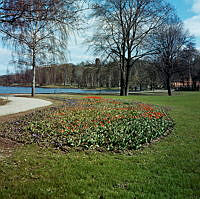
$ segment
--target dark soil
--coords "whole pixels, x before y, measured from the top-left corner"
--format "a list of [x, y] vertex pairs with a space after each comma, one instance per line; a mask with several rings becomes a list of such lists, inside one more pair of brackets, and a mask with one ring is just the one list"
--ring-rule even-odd
[[20, 147], [20, 144], [9, 139], [0, 137], [0, 160], [2, 157], [6, 157], [10, 155], [11, 155], [11, 154], [15, 148], [16, 149], [19, 145]]
[[[4, 133], [3, 134], [2, 129], [0, 129], [0, 159], [0, 161], [2, 157], [7, 157], [18, 147], [22, 145], [22, 144], [12, 140], [3, 137]], [[13, 122], [19, 119], [19, 118], [25, 116], [23, 115], [28, 115], [35, 111], [36, 110], [30, 110], [25, 112], [14, 114], [2, 116], [0, 116], [0, 124], [2, 123]], [[41, 109], [43, 108], [39, 108], [37, 109]]]
[[[0, 159], [0, 161], [2, 157], [7, 157], [18, 147], [22, 145], [22, 144], [6, 138], [4, 138], [4, 132], [3, 134], [2, 129], [0, 129]], [[26, 115], [28, 115], [32, 113], [36, 110], [39, 110], [47, 108], [45, 107], [41, 107], [43, 108], [39, 108], [32, 110], [31, 110], [24, 112], [9, 115], [1, 116], [0, 117], [0, 124], [2, 123], [13, 122]], [[26, 95], [25, 96], [21, 95], [17, 95], [17, 97], [31, 97]], [[54, 100], [50, 100], [53, 101], [55, 104]], [[57, 103], [60, 104], [60, 103], [61, 102]]]

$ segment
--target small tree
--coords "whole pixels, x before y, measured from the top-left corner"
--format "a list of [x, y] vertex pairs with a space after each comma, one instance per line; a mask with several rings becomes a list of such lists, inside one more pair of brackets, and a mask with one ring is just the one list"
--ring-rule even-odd
[[[78, 4], [79, 0], [33, 0], [26, 4], [26, 8], [23, 12], [23, 15], [12, 23], [5, 22], [1, 24], [0, 31], [6, 35], [3, 39], [10, 43], [14, 47], [15, 53], [18, 57], [17, 62], [20, 65], [27, 65], [32, 66], [32, 96], [35, 96], [36, 65], [41, 65], [45, 63], [56, 63], [61, 59], [65, 59], [65, 53], [67, 45], [68, 37], [69, 32], [74, 30], [79, 26], [78, 17], [78, 11], [80, 8]], [[18, 8], [18, 4], [16, 4], [16, 9]]]

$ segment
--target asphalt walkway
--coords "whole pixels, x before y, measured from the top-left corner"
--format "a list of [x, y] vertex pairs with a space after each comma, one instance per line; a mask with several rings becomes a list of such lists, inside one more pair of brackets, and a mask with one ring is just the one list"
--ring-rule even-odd
[[0, 98], [5, 98], [9, 100], [9, 102], [5, 105], [0, 106], [0, 116], [6, 115], [13, 114], [21, 112], [24, 112], [33, 109], [37, 108], [51, 105], [52, 103], [49, 101], [44, 100], [40, 99], [33, 98], [17, 97], [10, 96], [6, 97], [2, 97]]

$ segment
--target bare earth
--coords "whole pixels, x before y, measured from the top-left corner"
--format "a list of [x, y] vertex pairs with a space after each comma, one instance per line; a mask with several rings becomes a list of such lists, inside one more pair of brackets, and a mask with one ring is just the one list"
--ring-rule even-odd
[[0, 160], [4, 157], [8, 157], [17, 146], [20, 146], [20, 144], [9, 139], [3, 138], [0, 137]]
[[[51, 105], [53, 103], [45, 100], [32, 98], [20, 97], [14, 97], [8, 96], [10, 97], [0, 97], [3, 98], [7, 98], [5, 99], [10, 101], [5, 105], [0, 106], [0, 122], [5, 122], [10, 120], [15, 119], [21, 115], [23, 115], [23, 112], [26, 112], [31, 110], [34, 109]], [[4, 157], [5, 157], [9, 156], [14, 149], [18, 146], [20, 146], [20, 144], [9, 139], [4, 138], [0, 137], [0, 160]]]

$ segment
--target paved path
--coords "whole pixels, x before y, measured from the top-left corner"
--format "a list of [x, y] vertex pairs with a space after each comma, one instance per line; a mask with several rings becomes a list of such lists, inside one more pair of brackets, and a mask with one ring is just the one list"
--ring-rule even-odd
[[40, 99], [33, 98], [17, 97], [13, 97], [10, 96], [6, 97], [2, 97], [0, 98], [5, 98], [9, 100], [11, 102], [9, 102], [5, 105], [0, 106], [0, 116], [6, 115], [13, 114], [26, 111], [37, 108], [51, 105], [52, 103], [49, 101], [44, 100]]

